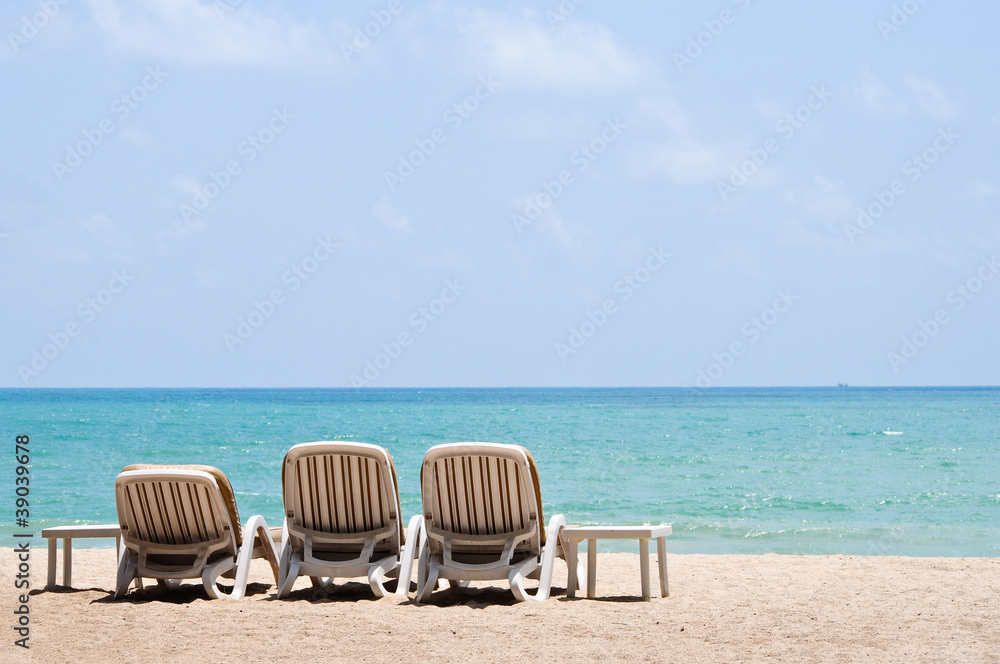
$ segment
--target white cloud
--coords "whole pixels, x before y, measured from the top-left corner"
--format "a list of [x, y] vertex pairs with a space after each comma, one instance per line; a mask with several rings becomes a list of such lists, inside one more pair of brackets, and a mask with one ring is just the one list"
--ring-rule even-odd
[[696, 183], [713, 181], [727, 176], [730, 168], [739, 158], [742, 153], [738, 146], [717, 142], [706, 142], [698, 139], [686, 112], [677, 103], [644, 100], [639, 102], [635, 116], [628, 121], [649, 136], [644, 142], [640, 141], [632, 156], [631, 166], [637, 177], [664, 177], [677, 183]]
[[958, 107], [949, 100], [943, 89], [931, 80], [926, 78], [922, 79], [907, 75], [904, 80], [915, 98], [917, 105], [929, 115], [937, 119], [947, 119], [953, 117], [958, 111]]
[[852, 217], [857, 208], [850, 196], [846, 194], [843, 182], [816, 175], [811, 184], [795, 190], [789, 190], [785, 196], [786, 200], [806, 215], [826, 220], [844, 220]]
[[159, 240], [170, 239], [178, 239], [188, 236], [202, 233], [207, 230], [207, 224], [198, 216], [193, 216], [186, 220], [180, 218], [178, 205], [179, 201], [189, 205], [196, 191], [201, 187], [201, 183], [195, 178], [184, 174], [178, 174], [169, 179], [169, 186], [176, 193], [175, 197], [165, 197], [163, 203], [166, 208], [172, 210], [178, 214], [178, 218], [165, 230], [161, 232], [155, 238]]
[[767, 120], [773, 121], [777, 121], [783, 117], [788, 110], [785, 105], [773, 97], [767, 96], [759, 96], [754, 105], [755, 109], [760, 116]]
[[[512, 199], [511, 204], [514, 211], [528, 220], [529, 224], [521, 226], [522, 235], [532, 240], [539, 238], [553, 242], [565, 252], [576, 257], [593, 255], [599, 248], [591, 227], [582, 223], [565, 221], [557, 210], [553, 202], [543, 208], [539, 203], [541, 192], [535, 192]], [[536, 210], [530, 216], [527, 210]]]
[[958, 107], [950, 101], [943, 89], [930, 79], [906, 75], [903, 81], [909, 94], [899, 94], [884, 84], [867, 69], [863, 75], [861, 83], [850, 90], [851, 94], [863, 109], [875, 115], [900, 117], [908, 115], [910, 108], [915, 106], [931, 117], [940, 120], [951, 118], [959, 111]]
[[884, 115], [905, 116], [908, 112], [908, 103], [887, 87], [876, 77], [867, 70], [863, 76], [861, 83], [851, 90], [852, 95], [862, 108], [875, 115]]
[[286, 16], [267, 16], [245, 4], [230, 11], [220, 11], [221, 7], [229, 8], [229, 4], [218, 2], [205, 4], [196, 0], [87, 0], [93, 22], [105, 37], [109, 47], [114, 51], [188, 65], [231, 65], [279, 70], [340, 71], [347, 66], [339, 51], [339, 43], [349, 35], [346, 23], [339, 23], [326, 30], [313, 21], [297, 22]]
[[969, 190], [974, 198], [983, 199], [993, 197], [1000, 193], [1000, 189], [997, 185], [980, 180], [976, 180], [969, 185]]
[[123, 127], [119, 133], [121, 138], [141, 149], [150, 150], [156, 147], [156, 141], [144, 130], [130, 126], [128, 127]]
[[372, 213], [375, 219], [387, 227], [396, 230], [407, 232], [412, 232], [413, 229], [409, 217], [399, 213], [393, 208], [387, 196], [379, 200], [372, 209]]
[[178, 174], [170, 179], [169, 184], [178, 194], [184, 198], [189, 198], [193, 196], [196, 190], [200, 187], [200, 183], [196, 178], [183, 174]]
[[80, 219], [80, 224], [94, 235], [100, 238], [109, 238], [114, 236], [116, 230], [115, 225], [105, 212], [99, 212]]
[[[133, 262], [134, 247], [131, 238], [121, 232], [113, 220], [103, 211], [76, 218], [78, 224], [89, 232], [96, 255], [103, 256], [108, 259], [112, 259], [125, 262]], [[83, 240], [85, 246], [91, 243], [87, 240]]]
[[478, 9], [474, 10], [456, 10], [452, 16], [443, 18], [464, 39], [468, 62], [478, 74], [487, 71], [493, 74], [506, 86], [577, 92], [605, 92], [630, 88], [658, 77], [658, 69], [648, 61], [630, 53], [608, 29], [598, 23], [586, 23], [570, 20], [560, 25], [558, 30], [551, 29], [538, 12], [527, 10], [518, 16]]
[[736, 162], [731, 152], [719, 146], [699, 143], [695, 141], [687, 140], [679, 142], [664, 144], [648, 151], [646, 166], [652, 171], [656, 172], [675, 182], [684, 183], [695, 183], [709, 181], [725, 177], [731, 164]]

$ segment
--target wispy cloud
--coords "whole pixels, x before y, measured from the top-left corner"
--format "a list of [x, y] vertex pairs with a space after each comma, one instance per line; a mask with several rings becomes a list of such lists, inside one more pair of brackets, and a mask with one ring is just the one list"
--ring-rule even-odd
[[391, 204], [388, 197], [384, 197], [373, 206], [372, 214], [376, 219], [385, 226], [392, 229], [411, 233], [413, 229], [409, 217], [396, 211]]
[[136, 127], [128, 126], [121, 129], [119, 133], [120, 137], [135, 146], [145, 150], [150, 150], [156, 147], [156, 141], [144, 130]]
[[983, 199], [995, 197], [1000, 192], [1000, 188], [995, 184], [989, 183], [978, 179], [968, 185], [969, 191], [972, 196], [977, 199]]
[[630, 161], [633, 172], [640, 178], [662, 177], [677, 183], [700, 183], [713, 181], [726, 176], [730, 167], [740, 154], [739, 146], [716, 141], [707, 141], [700, 139], [687, 113], [675, 102], [641, 100], [630, 122], [646, 134], [645, 140], [638, 142]]
[[542, 15], [531, 9], [517, 15], [479, 9], [458, 9], [446, 14], [439, 13], [439, 21], [459, 34], [463, 40], [469, 63], [477, 72], [490, 71], [510, 87], [518, 87], [575, 92], [606, 92], [626, 89], [658, 78], [658, 69], [654, 64], [632, 52], [609, 30], [601, 24], [569, 20], [556, 30], [551, 29]]
[[197, 190], [200, 184], [196, 178], [185, 174], [177, 174], [170, 179], [169, 184], [172, 189], [183, 198], [190, 198]]
[[905, 116], [908, 111], [908, 104], [893, 91], [881, 82], [878, 78], [869, 71], [864, 74], [860, 83], [852, 88], [852, 95], [861, 108], [875, 115], [886, 115]]
[[958, 106], [949, 99], [944, 89], [929, 78], [921, 78], [910, 75], [905, 76], [903, 80], [906, 89], [906, 93], [898, 93], [886, 85], [869, 70], [865, 70], [861, 82], [850, 90], [851, 95], [862, 109], [874, 115], [902, 117], [908, 115], [911, 108], [915, 107], [934, 119], [941, 120], [949, 119], [955, 116], [959, 110]]
[[929, 115], [937, 119], [948, 119], [954, 116], [958, 111], [958, 107], [949, 100], [944, 90], [929, 78], [919, 78], [908, 75], [904, 80], [911, 91], [917, 105]]
[[[529, 241], [541, 239], [542, 245], [554, 245], [573, 258], [584, 258], [600, 253], [600, 246], [596, 239], [592, 228], [587, 224], [564, 219], [554, 203], [543, 208], [525, 234]], [[511, 208], [521, 214], [529, 205], [537, 203], [538, 192], [518, 197], [511, 201]]]
[[[265, 15], [245, 3], [234, 9], [222, 2], [204, 3], [197, 0], [87, 0], [92, 20], [105, 39], [111, 51], [188, 65], [226, 65], [277, 70], [294, 70], [325, 73], [343, 71], [347, 65], [337, 50], [338, 45], [350, 33], [347, 24], [340, 22], [325, 28], [312, 21], [298, 22], [285, 15]], [[219, 11], [222, 6], [232, 11]]]
[[[816, 175], [811, 184], [786, 191], [785, 199], [803, 213], [811, 217], [815, 217], [827, 221], [842, 221], [853, 216], [857, 208], [850, 196], [845, 192], [844, 182]], [[833, 224], [830, 228], [834, 230], [839, 230], [839, 224]]]

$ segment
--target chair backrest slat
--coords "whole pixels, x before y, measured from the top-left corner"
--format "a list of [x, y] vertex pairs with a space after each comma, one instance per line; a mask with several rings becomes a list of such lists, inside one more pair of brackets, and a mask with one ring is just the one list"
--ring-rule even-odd
[[299, 529], [334, 535], [377, 531], [396, 526], [391, 548], [401, 546], [402, 534], [398, 492], [393, 464], [388, 452], [378, 446], [361, 443], [335, 442], [318, 442], [295, 445], [286, 455], [283, 470], [283, 489], [286, 516], [293, 531]]
[[422, 469], [422, 491], [427, 531], [482, 537], [496, 536], [499, 545], [505, 535], [535, 530], [530, 546], [534, 548], [538, 542], [544, 543], [544, 534], [539, 496], [537, 472], [530, 454], [520, 446], [485, 443], [458, 443], [437, 446], [428, 451]]
[[159, 545], [189, 545], [218, 540], [231, 533], [238, 525], [231, 524], [231, 518], [215, 480], [206, 473], [195, 471], [186, 476], [183, 471], [149, 469], [122, 473], [116, 482], [120, 524], [127, 535], [141, 541]]

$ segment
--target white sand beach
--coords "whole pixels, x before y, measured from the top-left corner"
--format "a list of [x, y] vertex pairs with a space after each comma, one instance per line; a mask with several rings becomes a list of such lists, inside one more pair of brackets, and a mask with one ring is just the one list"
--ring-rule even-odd
[[[375, 599], [365, 582], [353, 581], [331, 593], [315, 590], [302, 578], [288, 600], [276, 600], [271, 572], [264, 561], [255, 561], [247, 597], [241, 601], [209, 600], [199, 584], [191, 583], [174, 592], [149, 585], [119, 601], [112, 600], [116, 557], [111, 549], [74, 550], [73, 589], [39, 590], [45, 581], [46, 552], [33, 551], [30, 651], [15, 647], [10, 629], [0, 659], [6, 662], [291, 662], [314, 661], [418, 662], [437, 661], [494, 662], [640, 661], [657, 662], [866, 662], [905, 663], [1000, 662], [1000, 560], [984, 558], [930, 558], [819, 556], [668, 555], [671, 597], [649, 601], [639, 601], [639, 559], [635, 554], [599, 554], [597, 599], [566, 599], [566, 567], [557, 566], [552, 599], [539, 603], [516, 603], [501, 583], [474, 583], [470, 589], [441, 590], [427, 605], [397, 598]], [[0, 549], [0, 567], [16, 569], [12, 548]], [[12, 583], [4, 583], [3, 602], [9, 611], [16, 601]]]

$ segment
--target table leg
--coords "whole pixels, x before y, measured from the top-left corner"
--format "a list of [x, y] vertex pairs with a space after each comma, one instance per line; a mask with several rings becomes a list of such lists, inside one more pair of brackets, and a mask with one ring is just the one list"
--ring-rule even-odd
[[72, 560], [72, 538], [65, 538], [63, 541], [63, 585], [70, 588], [72, 584], [71, 574]]
[[596, 594], [596, 578], [597, 556], [597, 539], [589, 539], [588, 544], [587, 596], [587, 598], [594, 598]]
[[569, 544], [566, 551], [567, 555], [568, 572], [567, 595], [570, 599], [575, 598], [578, 584], [577, 573], [578, 546], [579, 540], [568, 539]]
[[661, 597], [669, 597], [669, 588], [667, 568], [666, 541], [666, 537], [659, 537], [657, 540], [657, 546], [659, 569]]
[[48, 538], [48, 558], [47, 581], [46, 587], [51, 588], [55, 586], [56, 580], [56, 566], [57, 542], [55, 538]]
[[639, 540], [640, 552], [641, 589], [642, 600], [650, 600], [650, 592], [649, 565], [649, 540], [644, 538]]

